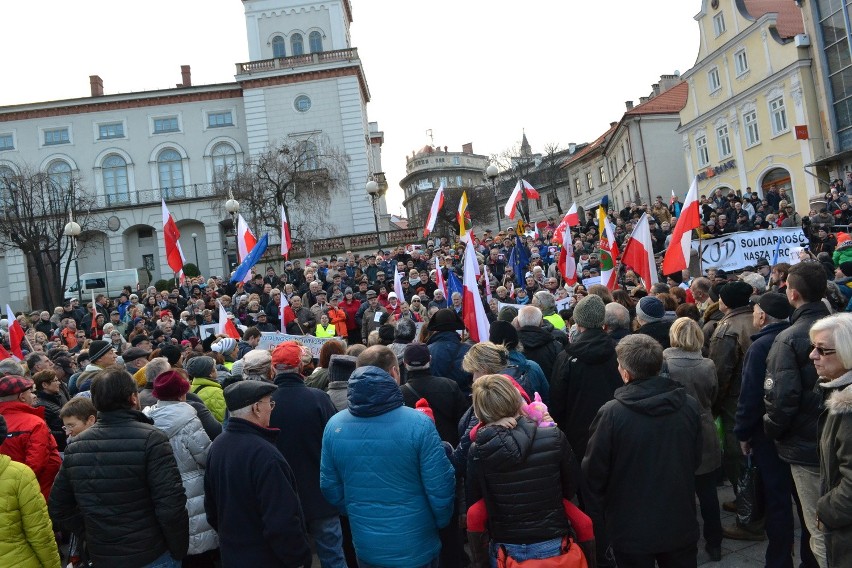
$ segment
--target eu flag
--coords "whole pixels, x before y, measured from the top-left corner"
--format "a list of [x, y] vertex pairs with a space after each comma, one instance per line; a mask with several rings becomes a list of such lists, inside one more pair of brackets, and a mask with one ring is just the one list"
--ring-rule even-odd
[[243, 281], [252, 268], [257, 264], [267, 248], [268, 244], [268, 233], [261, 238], [246, 256], [241, 264], [236, 269], [231, 277], [230, 282], [234, 283]]
[[529, 258], [525, 246], [520, 237], [516, 235], [515, 240], [515, 245], [510, 253], [509, 262], [513, 269], [517, 283], [521, 286], [525, 286], [525, 271], [529, 264]]
[[447, 285], [448, 291], [448, 300], [451, 300], [453, 293], [457, 292], [464, 297], [463, 286], [458, 276], [454, 270], [449, 270], [448, 273]]

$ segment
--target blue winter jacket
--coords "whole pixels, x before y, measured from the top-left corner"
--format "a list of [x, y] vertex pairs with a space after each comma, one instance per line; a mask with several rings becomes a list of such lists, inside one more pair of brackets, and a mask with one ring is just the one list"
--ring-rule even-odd
[[432, 334], [427, 343], [431, 358], [430, 369], [431, 375], [455, 380], [464, 395], [471, 395], [472, 375], [462, 370], [462, 360], [470, 348], [470, 344], [462, 343], [459, 335], [454, 331], [442, 331]]
[[520, 374], [524, 374], [524, 379], [527, 384], [522, 384], [531, 400], [534, 398], [534, 394], [538, 392], [544, 404], [549, 406], [549, 384], [540, 366], [537, 362], [527, 359], [523, 353], [514, 350], [509, 352], [509, 361], [510, 365], [517, 367]]
[[320, 472], [320, 488], [327, 500], [349, 517], [357, 556], [369, 564], [392, 567], [424, 565], [438, 555], [441, 546], [437, 530], [448, 524], [453, 510], [455, 481], [454, 470], [446, 454], [433, 422], [423, 413], [404, 406], [402, 393], [393, 378], [379, 367], [367, 366], [356, 369], [348, 382], [348, 408], [330, 418], [323, 435]]

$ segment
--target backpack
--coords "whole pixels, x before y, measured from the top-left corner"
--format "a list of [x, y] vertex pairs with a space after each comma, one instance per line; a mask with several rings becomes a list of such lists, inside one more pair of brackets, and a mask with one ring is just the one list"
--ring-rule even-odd
[[500, 374], [506, 375], [512, 377], [524, 390], [527, 394], [529, 399], [532, 400], [534, 393], [527, 374], [528, 365], [522, 368], [517, 365], [508, 365]]

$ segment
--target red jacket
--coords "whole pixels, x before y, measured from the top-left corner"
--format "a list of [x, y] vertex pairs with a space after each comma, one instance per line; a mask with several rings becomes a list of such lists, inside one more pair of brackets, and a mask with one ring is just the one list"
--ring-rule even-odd
[[61, 466], [61, 459], [57, 448], [57, 444], [44, 419], [44, 407], [32, 407], [17, 401], [0, 403], [0, 415], [4, 416], [8, 429], [8, 437], [0, 447], [0, 453], [7, 455], [13, 460], [29, 466], [37, 477], [42, 493], [47, 501], [55, 478]]
[[339, 303], [339, 309], [342, 309], [346, 314], [346, 326], [348, 331], [359, 330], [359, 327], [356, 321], [356, 315], [362, 303], [358, 300], [353, 298], [352, 302], [350, 303], [345, 300]]

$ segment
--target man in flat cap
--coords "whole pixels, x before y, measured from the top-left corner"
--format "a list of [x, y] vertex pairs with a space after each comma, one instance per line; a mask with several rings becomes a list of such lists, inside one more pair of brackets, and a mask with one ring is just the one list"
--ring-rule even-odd
[[210, 447], [205, 474], [205, 509], [209, 523], [218, 532], [223, 566], [277, 566], [298, 567], [311, 565], [311, 555], [302, 508], [295, 487], [295, 475], [275, 444], [279, 430], [268, 427], [275, 403], [270, 396], [278, 389], [274, 384], [257, 381], [240, 381], [227, 387], [223, 393], [230, 416], [226, 428]]

